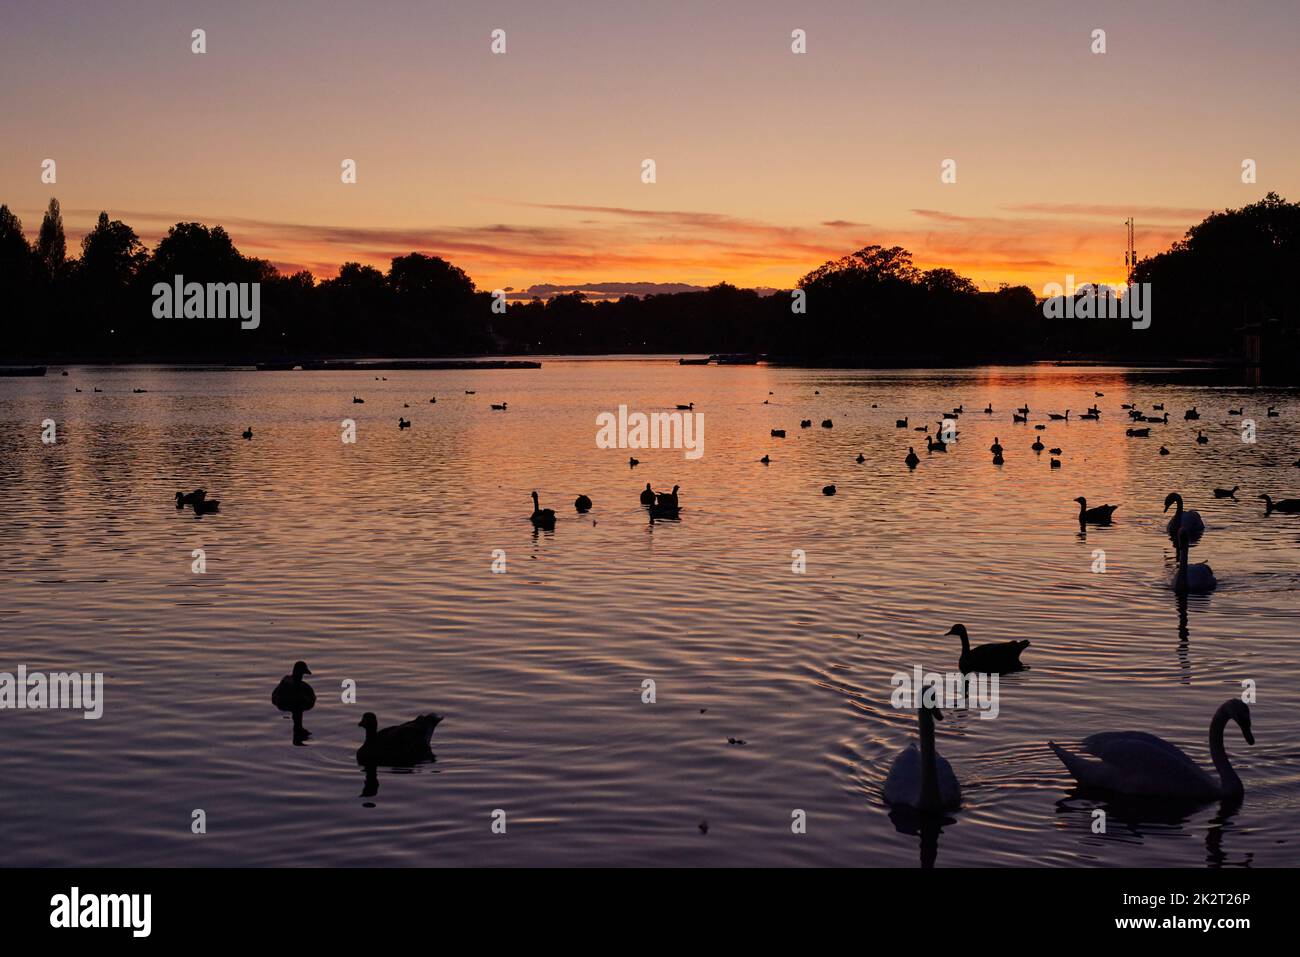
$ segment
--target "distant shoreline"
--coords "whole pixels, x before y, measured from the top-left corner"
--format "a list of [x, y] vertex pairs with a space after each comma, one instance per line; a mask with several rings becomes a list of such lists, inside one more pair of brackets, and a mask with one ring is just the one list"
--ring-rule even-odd
[[[78, 366], [121, 367], [163, 365], [186, 369], [246, 369], [252, 371], [437, 371], [523, 369], [539, 369], [545, 361], [570, 360], [657, 360], [677, 364], [679, 355], [662, 353], [557, 353], [507, 357], [488, 355], [418, 358], [371, 356], [331, 356], [291, 359], [273, 358], [216, 358], [204, 360], [157, 355], [129, 359], [98, 357], [70, 357], [27, 359], [2, 363], [6, 368], [41, 367], [57, 371]], [[950, 369], [993, 366], [1030, 366], [1047, 364], [1064, 367], [1119, 366], [1146, 368], [1158, 366], [1193, 369], [1236, 369], [1247, 365], [1237, 357], [1216, 358], [1156, 356], [1026, 357], [973, 356], [960, 361], [934, 355], [907, 356], [839, 356], [829, 357], [765, 356], [760, 363], [769, 367], [821, 369], [892, 369], [923, 368]], [[714, 362], [707, 366], [691, 365], [691, 368], [731, 368]]]

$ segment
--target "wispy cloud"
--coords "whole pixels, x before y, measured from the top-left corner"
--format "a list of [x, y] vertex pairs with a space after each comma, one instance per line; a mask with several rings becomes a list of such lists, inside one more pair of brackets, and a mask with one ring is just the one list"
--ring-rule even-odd
[[[923, 208], [912, 209], [910, 220], [875, 226], [843, 219], [824, 220], [808, 225], [789, 225], [707, 211], [654, 209], [584, 204], [519, 202], [518, 208], [553, 213], [546, 224], [494, 222], [471, 226], [379, 227], [301, 223], [216, 215], [210, 212], [110, 211], [110, 215], [128, 221], [151, 246], [178, 220], [225, 226], [243, 253], [268, 259], [284, 272], [305, 269], [320, 279], [333, 276], [344, 261], [358, 261], [385, 269], [392, 258], [413, 251], [444, 257], [465, 269], [481, 287], [523, 289], [516, 296], [580, 290], [608, 296], [704, 287], [723, 281], [748, 287], [790, 288], [806, 271], [869, 243], [907, 246], [919, 267], [949, 266], [989, 287], [999, 281], [1023, 282], [1036, 289], [1069, 273], [1110, 281], [1123, 276], [1121, 219], [1130, 214], [1139, 219], [1138, 248], [1147, 255], [1165, 248], [1205, 214], [1203, 210], [1157, 207], [1135, 209], [1099, 205], [1034, 203], [1000, 207], [1000, 215], [982, 215]], [[97, 209], [65, 210], [70, 240], [77, 238], [99, 213]]]

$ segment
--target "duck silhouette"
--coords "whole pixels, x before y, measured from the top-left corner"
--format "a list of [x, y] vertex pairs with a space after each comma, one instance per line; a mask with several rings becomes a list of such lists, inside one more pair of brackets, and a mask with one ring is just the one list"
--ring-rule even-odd
[[408, 722], [379, 730], [376, 715], [372, 712], [366, 712], [357, 725], [366, 731], [364, 741], [355, 754], [357, 763], [366, 767], [383, 766], [411, 766], [433, 758], [430, 746], [431, 737], [443, 717], [433, 713], [419, 716]]
[[912, 469], [916, 468], [920, 461], [913, 447], [909, 447], [909, 452], [905, 460], [905, 464]]
[[312, 687], [303, 680], [303, 676], [312, 674], [305, 662], [300, 660], [294, 663], [291, 674], [283, 676], [271, 695], [272, 703], [281, 711], [301, 713], [312, 709], [316, 702], [316, 696]]
[[176, 494], [176, 508], [181, 509], [187, 505], [191, 505], [203, 501], [206, 497], [206, 493], [204, 489], [197, 489], [190, 493], [182, 493], [178, 491]]
[[593, 502], [586, 494], [580, 494], [575, 500], [575, 509], [579, 512], [586, 512], [591, 509]]
[[649, 482], [647, 482], [645, 488], [640, 494], [640, 505], [647, 506], [655, 504], [656, 500], [656, 496]]

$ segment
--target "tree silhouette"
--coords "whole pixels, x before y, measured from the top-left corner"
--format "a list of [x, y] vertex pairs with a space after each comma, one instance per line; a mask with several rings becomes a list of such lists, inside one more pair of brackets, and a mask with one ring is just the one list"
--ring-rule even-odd
[[66, 243], [60, 206], [57, 198], [51, 198], [41, 224], [36, 245], [37, 256], [50, 280], [56, 279], [62, 271], [66, 260]]
[[[971, 281], [945, 266], [921, 270], [904, 247], [871, 245], [822, 264], [802, 277], [798, 290], [779, 290], [767, 296], [723, 282], [705, 290], [599, 300], [575, 290], [510, 305], [502, 316], [462, 269], [439, 257], [417, 252], [393, 258], [386, 272], [357, 262], [346, 262], [335, 277], [318, 283], [305, 271], [283, 276], [266, 260], [244, 256], [223, 227], [179, 222], [149, 251], [129, 225], [104, 213], [81, 242], [80, 259], [66, 262], [60, 204], [52, 198], [33, 249], [13, 211], [0, 204], [0, 357], [207, 361], [302, 360], [334, 356], [428, 356], [497, 353], [692, 353], [755, 352], [806, 364], [930, 364], [1087, 356], [1102, 358], [1220, 358], [1238, 355], [1247, 334], [1264, 340], [1264, 355], [1300, 363], [1300, 336], [1288, 279], [1300, 270], [1300, 207], [1270, 193], [1253, 205], [1211, 214], [1168, 250], [1139, 262], [1134, 277], [1154, 290], [1152, 327], [1135, 331], [1127, 321], [1047, 319], [1033, 292], [1022, 285], [981, 293]], [[172, 285], [178, 275], [188, 283], [260, 283], [261, 326], [245, 331], [235, 321], [153, 318], [153, 284]]]

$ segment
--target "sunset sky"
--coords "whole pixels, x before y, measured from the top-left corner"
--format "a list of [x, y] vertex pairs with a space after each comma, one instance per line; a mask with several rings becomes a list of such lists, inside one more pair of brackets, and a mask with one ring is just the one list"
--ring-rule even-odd
[[[31, 239], [51, 194], [61, 201], [70, 239], [79, 238], [102, 208], [133, 225], [150, 245], [178, 219], [225, 225], [242, 251], [326, 279], [347, 259], [377, 264], [412, 250], [443, 256], [466, 270], [480, 288], [665, 283], [790, 287], [807, 270], [868, 243], [907, 246], [920, 266], [947, 265], [991, 288], [1000, 282], [1123, 281], [1124, 218], [1135, 216], [1142, 255], [1161, 250], [1210, 210], [1252, 202], [1271, 190], [1300, 199], [1300, 6], [1293, 2], [788, 2], [436, 2], [413, 0], [46, 2], [0, 6], [0, 200], [18, 211]], [[940, 183], [940, 161], [957, 160], [957, 183]], [[358, 163], [358, 184], [339, 182], [344, 158]], [[207, 54], [189, 52], [194, 28], [207, 30]], [[494, 28], [507, 31], [507, 54], [489, 53]], [[57, 160], [58, 184], [42, 184], [40, 163]], [[1107, 53], [1091, 53], [1091, 31], [1106, 30]], [[1245, 158], [1258, 163], [1258, 183], [1240, 182]], [[807, 32], [807, 54], [789, 50], [796, 27]], [[641, 183], [641, 161], [657, 163], [657, 183]]]

